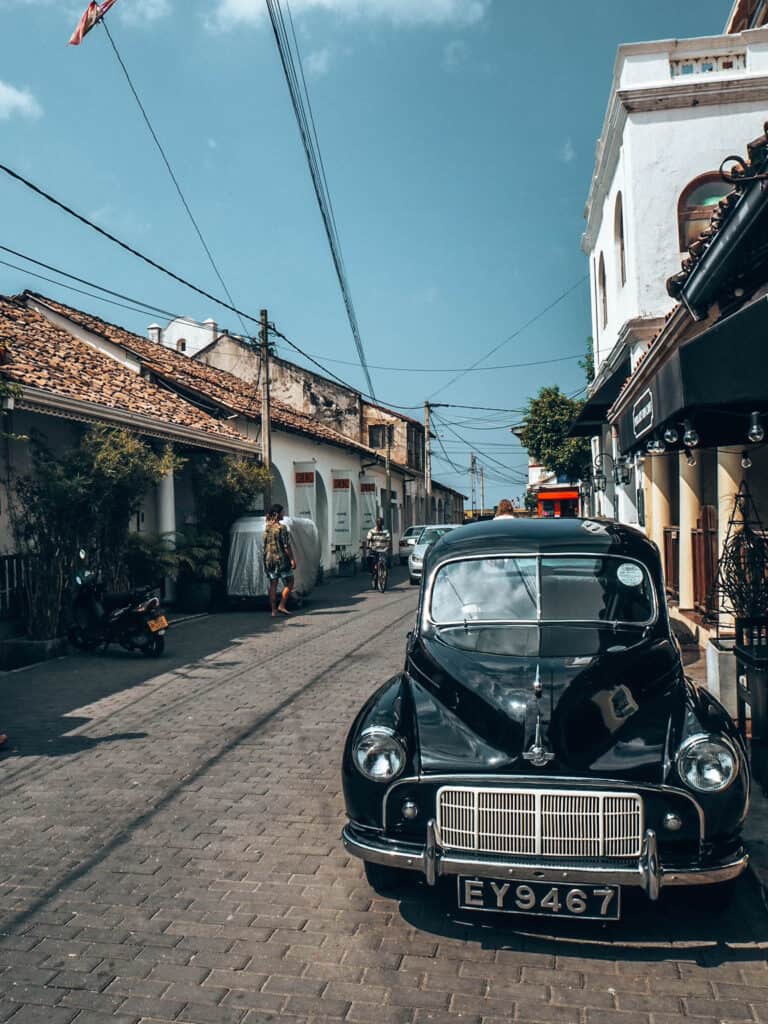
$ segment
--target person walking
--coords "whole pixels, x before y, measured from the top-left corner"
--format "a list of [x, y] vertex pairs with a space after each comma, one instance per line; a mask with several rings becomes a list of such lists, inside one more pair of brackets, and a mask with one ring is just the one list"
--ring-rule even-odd
[[499, 501], [496, 512], [494, 516], [495, 519], [499, 519], [514, 518], [514, 512], [512, 502], [506, 498]]
[[[269, 598], [272, 618], [279, 613], [287, 616], [291, 614], [285, 605], [294, 585], [294, 574], [296, 563], [292, 548], [288, 529], [281, 521], [283, 517], [283, 505], [273, 503], [268, 512], [263, 541], [263, 559], [265, 571], [269, 582]], [[279, 581], [283, 581], [279, 605], [277, 601], [277, 590]]]

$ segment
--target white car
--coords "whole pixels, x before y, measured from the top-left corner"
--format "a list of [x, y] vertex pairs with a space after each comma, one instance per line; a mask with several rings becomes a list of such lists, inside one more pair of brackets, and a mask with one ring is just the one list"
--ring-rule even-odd
[[422, 577], [423, 561], [429, 547], [448, 531], [458, 528], [458, 524], [440, 524], [424, 527], [408, 558], [409, 578], [411, 585], [418, 585]]
[[401, 565], [405, 565], [414, 546], [417, 542], [422, 532], [426, 528], [424, 524], [409, 526], [399, 539], [398, 549], [399, 561]]

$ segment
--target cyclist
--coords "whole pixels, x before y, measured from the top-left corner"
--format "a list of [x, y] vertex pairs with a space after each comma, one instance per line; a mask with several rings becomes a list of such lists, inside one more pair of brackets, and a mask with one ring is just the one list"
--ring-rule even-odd
[[391, 546], [391, 534], [384, 526], [384, 518], [378, 517], [373, 528], [369, 530], [366, 539], [367, 560], [368, 568], [372, 578], [378, 573], [378, 564], [380, 556], [388, 553]]

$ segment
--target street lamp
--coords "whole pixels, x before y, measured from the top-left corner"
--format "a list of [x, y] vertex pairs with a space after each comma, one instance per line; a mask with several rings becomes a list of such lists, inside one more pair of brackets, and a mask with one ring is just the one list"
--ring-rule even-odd
[[607, 488], [607, 478], [604, 467], [604, 460], [609, 459], [613, 467], [613, 476], [615, 485], [625, 485], [629, 483], [631, 475], [629, 460], [624, 456], [617, 458], [607, 452], [599, 452], [594, 459], [592, 469], [592, 479], [596, 489], [605, 492]]

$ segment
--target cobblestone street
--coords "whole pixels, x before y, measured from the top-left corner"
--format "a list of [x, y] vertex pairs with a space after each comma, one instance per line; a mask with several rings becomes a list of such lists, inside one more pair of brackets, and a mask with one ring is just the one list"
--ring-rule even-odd
[[0, 883], [0, 1020], [21, 1024], [162, 1024], [254, 1024], [278, 1017], [300, 1021], [398, 1022], [457, 1021], [487, 1024], [509, 1020], [571, 1024], [647, 1024], [768, 1022], [768, 921], [751, 878], [743, 878], [728, 914], [710, 914], [704, 897], [678, 895], [651, 909], [641, 897], [626, 899], [623, 922], [615, 925], [542, 923], [526, 918], [476, 919], [456, 913], [452, 887], [412, 888], [395, 900], [377, 896], [367, 887], [360, 864], [345, 855], [338, 838], [343, 820], [339, 773], [342, 739], [363, 699], [402, 665], [405, 635], [413, 619], [417, 593], [397, 570], [398, 586], [383, 595], [366, 591], [360, 577], [320, 588], [300, 615], [273, 624], [264, 612], [240, 612], [183, 623], [170, 632], [166, 656], [157, 663], [119, 652], [67, 659], [3, 677], [2, 726], [13, 740], [2, 761]]

